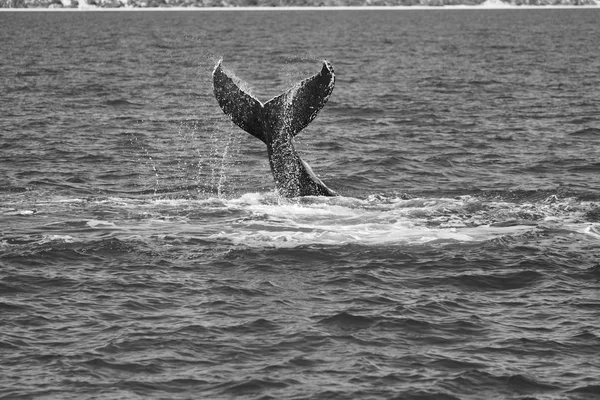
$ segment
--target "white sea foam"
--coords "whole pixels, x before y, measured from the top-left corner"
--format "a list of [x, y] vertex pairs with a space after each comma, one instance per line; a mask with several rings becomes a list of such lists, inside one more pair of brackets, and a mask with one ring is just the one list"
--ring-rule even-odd
[[36, 212], [36, 210], [20, 210], [10, 209], [12, 210], [4, 211], [1, 213], [4, 215], [8, 215], [6, 216], [14, 215], [27, 216], [34, 215]]
[[600, 226], [596, 225], [588, 225], [583, 228], [583, 233], [590, 236], [595, 238], [600, 239]]
[[[75, 211], [88, 228], [131, 234], [165, 241], [198, 239], [254, 247], [293, 247], [311, 245], [338, 245], [349, 244], [376, 245], [481, 242], [497, 238], [528, 234], [535, 235], [546, 230], [557, 231], [585, 240], [597, 241], [600, 237], [600, 224], [586, 220], [585, 215], [594, 205], [573, 200], [563, 199], [550, 202], [520, 203], [487, 200], [469, 196], [453, 198], [425, 198], [403, 199], [395, 197], [374, 196], [364, 199], [345, 197], [308, 197], [291, 199], [281, 198], [274, 192], [261, 193], [247, 193], [235, 198], [155, 199], [104, 198], [82, 201], [78, 199], [48, 199], [38, 212], [44, 216], [52, 213], [69, 214]], [[99, 212], [104, 218], [88, 218]], [[72, 224], [75, 230], [82, 225]]]
[[494, 226], [490, 223], [474, 223], [475, 219], [452, 214], [454, 209], [465, 206], [465, 200], [441, 199], [423, 199], [405, 200], [395, 199], [375, 204], [371, 201], [348, 198], [307, 198], [295, 200], [280, 199], [275, 204], [267, 197], [256, 194], [249, 194], [227, 202], [225, 207], [242, 209], [249, 214], [227, 226], [222, 226], [219, 232], [209, 237], [216, 240], [226, 240], [240, 245], [264, 247], [293, 247], [301, 245], [326, 244], [345, 244], [349, 243], [370, 245], [399, 243], [420, 244], [437, 241], [456, 242], [482, 241], [505, 235], [519, 234], [536, 229], [535, 224], [514, 222], [507, 225]]
[[54, 242], [73, 243], [77, 241], [75, 238], [69, 235], [43, 235], [42, 240], [38, 242], [38, 244], [42, 244], [47, 243]]
[[90, 220], [85, 223], [89, 226], [89, 227], [99, 229], [118, 229], [118, 227], [115, 223], [107, 221], [99, 220]]

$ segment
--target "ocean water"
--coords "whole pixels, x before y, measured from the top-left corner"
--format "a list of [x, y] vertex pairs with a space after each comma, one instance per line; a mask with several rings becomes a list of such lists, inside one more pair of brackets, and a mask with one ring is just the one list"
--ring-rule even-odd
[[[600, 399], [600, 10], [542, 10], [105, 12], [0, 12], [0, 399], [539, 399]], [[317, 175], [341, 197], [285, 199], [277, 196], [264, 145], [232, 124], [219, 108], [212, 94], [211, 72], [219, 59], [264, 101], [320, 70], [322, 58], [333, 63], [337, 87], [318, 117], [297, 138], [296, 147]]]

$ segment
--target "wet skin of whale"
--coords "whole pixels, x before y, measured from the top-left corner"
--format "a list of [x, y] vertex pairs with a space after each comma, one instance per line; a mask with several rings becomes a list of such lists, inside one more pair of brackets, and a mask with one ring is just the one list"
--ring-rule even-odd
[[332, 66], [327, 61], [323, 62], [322, 70], [317, 74], [300, 82], [284, 93], [271, 99], [264, 104], [254, 97], [240, 88], [237, 78], [226, 73], [220, 60], [213, 71], [213, 86], [214, 94], [224, 113], [230, 116], [236, 125], [265, 143], [267, 147], [270, 167], [279, 193], [286, 197], [309, 196], [337, 196], [335, 192], [327, 187], [313, 172], [309, 165], [300, 158], [293, 144], [293, 138], [314, 119], [319, 111], [326, 103], [334, 87], [335, 78]]

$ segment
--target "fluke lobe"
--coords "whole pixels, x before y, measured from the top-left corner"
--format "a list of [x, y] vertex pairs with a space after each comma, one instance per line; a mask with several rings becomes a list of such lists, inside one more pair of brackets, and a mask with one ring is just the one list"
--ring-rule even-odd
[[324, 106], [333, 90], [335, 79], [333, 69], [329, 62], [325, 61], [319, 73], [298, 83], [284, 93], [271, 99], [264, 104], [254, 97], [240, 88], [241, 81], [223, 70], [220, 59], [213, 72], [213, 86], [214, 94], [224, 113], [230, 116], [233, 122], [242, 129], [264, 142], [267, 146], [270, 167], [279, 193], [286, 197], [309, 196], [336, 196], [337, 194], [326, 186], [313, 172], [309, 165], [300, 158], [291, 140], [315, 118], [320, 109]]

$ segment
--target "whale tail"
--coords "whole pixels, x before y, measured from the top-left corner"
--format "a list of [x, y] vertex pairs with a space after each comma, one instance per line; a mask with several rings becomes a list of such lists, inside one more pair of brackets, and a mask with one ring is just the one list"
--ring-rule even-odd
[[333, 89], [335, 79], [332, 66], [325, 60], [321, 72], [300, 82], [284, 93], [271, 99], [264, 104], [243, 89], [245, 84], [234, 76], [226, 73], [223, 69], [220, 60], [213, 73], [213, 86], [214, 94], [224, 113], [230, 116], [233, 122], [244, 130], [262, 141], [267, 145], [270, 167], [280, 194], [290, 197], [313, 195], [318, 196], [333, 196], [338, 195], [326, 186], [313, 172], [311, 168], [299, 157], [291, 140], [313, 120], [327, 101]]
[[[327, 101], [334, 88], [335, 78], [332, 65], [324, 60], [322, 70], [317, 74], [300, 82], [284, 93], [271, 99], [264, 104], [241, 88], [243, 84], [240, 80], [227, 74], [219, 61], [213, 72], [213, 86], [214, 94], [224, 113], [230, 116], [233, 122], [242, 129], [261, 140], [267, 144], [274, 139], [265, 133], [269, 131], [284, 131], [294, 136], [307, 126], [316, 116]], [[271, 125], [267, 128], [265, 124]]]

